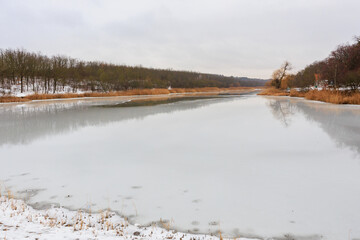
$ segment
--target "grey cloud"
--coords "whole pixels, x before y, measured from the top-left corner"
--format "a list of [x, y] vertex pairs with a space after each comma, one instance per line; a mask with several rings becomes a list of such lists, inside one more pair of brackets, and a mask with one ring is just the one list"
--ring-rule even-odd
[[88, 1], [84, 0], [72, 1], [47, 1], [43, 0], [25, 1], [18, 0], [10, 1], [0, 0], [0, 27], [5, 34], [0, 40], [0, 48], [21, 47], [34, 51], [41, 51], [48, 54], [64, 54], [87, 60], [99, 60], [131, 65], [136, 64], [152, 67], [180, 69], [232, 75], [268, 78], [274, 68], [278, 67], [285, 59], [289, 60], [299, 69], [312, 62], [326, 57], [338, 44], [350, 41], [354, 35], [360, 35], [358, 9], [360, 9], [360, 0], [294, 0], [290, 1], [280, 0], [199, 0], [195, 1], [183, 0], [161, 0], [147, 1], [143, 0], [125, 1]]

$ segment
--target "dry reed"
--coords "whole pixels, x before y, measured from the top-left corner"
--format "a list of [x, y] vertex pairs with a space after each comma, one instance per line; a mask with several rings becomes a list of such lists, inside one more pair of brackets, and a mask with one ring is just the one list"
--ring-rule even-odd
[[308, 91], [299, 91], [295, 89], [291, 89], [289, 95], [291, 97], [305, 97], [305, 96], [307, 92]]
[[360, 104], [360, 93], [358, 92], [343, 91], [331, 90], [323, 90], [319, 91], [317, 90], [313, 90], [308, 92], [305, 94], [305, 99], [326, 102], [336, 104]]
[[268, 88], [266, 89], [265, 89], [259, 93], [258, 94], [258, 95], [271, 96], [287, 96], [290, 94], [282, 90], [273, 88]]
[[172, 93], [199, 93], [214, 92], [237, 91], [241, 91], [255, 89], [251, 87], [218, 88], [216, 87], [205, 87], [203, 88], [182, 88], [164, 89], [160, 88], [152, 89], [135, 89], [123, 91], [101, 92], [74, 93], [42, 94], [38, 94], [38, 93], [22, 97], [8, 96], [4, 96], [0, 97], [0, 103], [19, 102], [25, 102], [35, 100], [63, 99], [68, 98], [98, 97], [107, 97], [122, 96], [145, 95], [164, 95]]
[[298, 91], [292, 88], [289, 94], [281, 90], [273, 88], [268, 88], [259, 93], [258, 95], [275, 96], [283, 96], [298, 97], [302, 97], [308, 100], [312, 100], [330, 103], [337, 104], [360, 104], [360, 92], [356, 91], [347, 91], [333, 90], [335, 89], [329, 90], [330, 89], [324, 90]]

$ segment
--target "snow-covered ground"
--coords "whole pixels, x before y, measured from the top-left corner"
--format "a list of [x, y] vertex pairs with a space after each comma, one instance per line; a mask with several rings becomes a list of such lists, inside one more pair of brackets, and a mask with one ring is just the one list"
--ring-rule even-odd
[[[53, 207], [46, 210], [37, 210], [29, 206], [23, 201], [2, 196], [0, 199], [0, 239], [57, 239], [184, 239], [182, 240], [191, 239], [219, 239], [218, 237], [206, 235], [197, 235], [184, 233], [173, 231], [168, 229], [171, 224], [164, 222], [162, 227], [154, 226], [143, 227], [129, 224], [127, 220], [109, 211], [105, 211], [93, 214], [80, 211], [72, 211], [62, 208]], [[239, 238], [242, 240], [247, 240], [244, 238]]]
[[[31, 83], [28, 88], [25, 84], [22, 94], [21, 91], [21, 84], [11, 85], [11, 90], [9, 89], [0, 87], [0, 96], [5, 95], [9, 95], [17, 97], [22, 97], [30, 95], [37, 93], [45, 93], [45, 92], [42, 86], [36, 84], [35, 87], [36, 91], [32, 90], [34, 89]], [[74, 90], [71, 86], [58, 86], [56, 92], [56, 94], [72, 93], [76, 93], [79, 94], [87, 92], [92, 92], [90, 91], [85, 91], [78, 89]], [[51, 86], [48, 90], [49, 94], [53, 93], [53, 89]]]

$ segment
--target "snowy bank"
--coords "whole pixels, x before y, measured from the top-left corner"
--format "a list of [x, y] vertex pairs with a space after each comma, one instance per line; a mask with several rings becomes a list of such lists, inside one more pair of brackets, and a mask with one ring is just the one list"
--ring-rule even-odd
[[[46, 210], [36, 210], [29, 206], [23, 201], [2, 196], [0, 199], [0, 239], [23, 239], [27, 238], [32, 239], [184, 239], [219, 239], [218, 237], [206, 235], [197, 235], [178, 232], [170, 230], [166, 230], [168, 223], [162, 223], [164, 228], [156, 226], [144, 227], [129, 224], [127, 220], [109, 211], [93, 214], [80, 211], [72, 211], [62, 208], [57, 208], [53, 207]], [[247, 240], [244, 238], [239, 238], [242, 240]]]

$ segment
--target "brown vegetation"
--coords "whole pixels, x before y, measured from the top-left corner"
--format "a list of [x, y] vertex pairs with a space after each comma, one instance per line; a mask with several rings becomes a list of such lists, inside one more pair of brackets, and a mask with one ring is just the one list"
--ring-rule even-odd
[[324, 90], [320, 91], [316, 90], [308, 91], [305, 95], [305, 99], [326, 102], [336, 104], [360, 104], [360, 93], [358, 92], [343, 91], [329, 90]]
[[291, 89], [289, 95], [291, 97], [305, 97], [305, 96], [307, 92], [308, 91], [299, 91], [295, 89]]
[[0, 97], [0, 103], [18, 102], [25, 102], [30, 100], [28, 99], [18, 97], [10, 96], [6, 96], [4, 97]]
[[208, 87], [203, 88], [183, 88], [163, 89], [157, 88], [159, 89], [136, 89], [123, 91], [103, 92], [91, 92], [78, 94], [74, 93], [54, 94], [35, 94], [22, 97], [6, 96], [0, 97], [0, 103], [17, 102], [25, 102], [35, 100], [60, 99], [69, 98], [97, 97], [104, 97], [123, 96], [146, 95], [163, 95], [173, 93], [208, 93], [213, 92], [217, 93], [222, 92], [230, 92], [248, 90], [252, 90], [252, 87], [238, 87], [226, 88]]
[[283, 96], [298, 97], [302, 97], [308, 100], [312, 100], [330, 103], [337, 104], [360, 104], [360, 92], [349, 91], [329, 90], [322, 90], [298, 91], [294, 89], [291, 89], [290, 93], [273, 88], [268, 88], [257, 95], [276, 96]]
[[274, 88], [268, 88], [266, 89], [265, 89], [259, 93], [258, 94], [258, 95], [273, 96], [287, 96], [290, 94], [282, 90]]
[[272, 79], [269, 81], [268, 82], [267, 86], [271, 86], [277, 89], [285, 89], [288, 87], [288, 83], [291, 79], [292, 77], [293, 76], [288, 74], [288, 71], [292, 69], [292, 68], [291, 64], [287, 61], [285, 61], [283, 65], [278, 69], [274, 71], [272, 75]]

